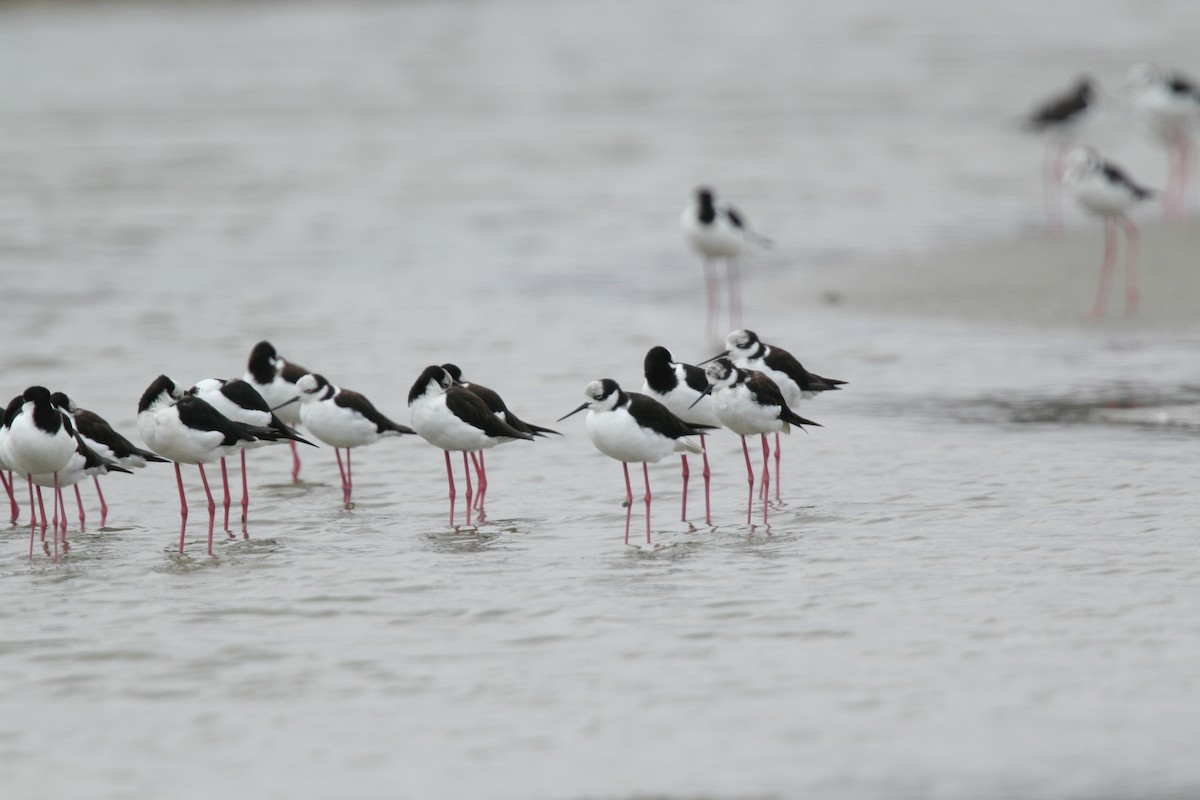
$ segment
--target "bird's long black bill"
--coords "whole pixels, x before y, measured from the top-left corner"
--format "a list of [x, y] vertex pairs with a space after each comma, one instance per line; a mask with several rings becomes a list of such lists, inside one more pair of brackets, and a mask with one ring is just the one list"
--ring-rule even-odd
[[301, 396], [297, 395], [297, 396], [276, 406], [269, 409], [274, 412], [281, 408], [285, 407], [294, 403], [299, 402]]
[[693, 403], [689, 405], [689, 409], [693, 407], [700, 402], [703, 397], [711, 394], [713, 387], [711, 383], [700, 392], [700, 394]]
[[720, 353], [703, 361], [697, 362], [697, 366], [709, 363], [716, 360], [716, 359], [729, 356], [729, 351], [724, 351]]
[[562, 417], [558, 418], [556, 422], [562, 421], [575, 414], [588, 408], [591, 403], [585, 402], [575, 409]]

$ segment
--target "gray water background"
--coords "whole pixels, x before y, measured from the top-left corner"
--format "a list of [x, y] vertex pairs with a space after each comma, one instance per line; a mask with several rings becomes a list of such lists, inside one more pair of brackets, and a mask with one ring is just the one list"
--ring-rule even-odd
[[[848, 388], [800, 409], [826, 426], [787, 440], [783, 465], [784, 499], [769, 536], [744, 528], [744, 473], [736, 437], [712, 438], [716, 530], [692, 534], [677, 520], [678, 464], [653, 467], [655, 549], [623, 547], [620, 467], [592, 450], [578, 417], [563, 423], [564, 438], [491, 451], [490, 523], [471, 535], [448, 529], [442, 455], [418, 440], [389, 440], [355, 454], [355, 510], [343, 512], [330, 449], [306, 453], [301, 486], [290, 485], [285, 451], [252, 453], [250, 538], [223, 539], [208, 559], [195, 470], [187, 552], [177, 555], [178, 501], [169, 467], [106, 480], [110, 527], [97, 532], [95, 495], [86, 491], [90, 523], [61, 561], [28, 552], [27, 527], [0, 534], [0, 785], [4, 797], [818, 797], [895, 798], [1190, 797], [1200, 791], [1197, 438], [1188, 426], [1125, 423], [1112, 410], [1197, 401], [1196, 332], [995, 327], [783, 304], [771, 286], [804, 284], [807, 267], [1020, 234], [1040, 224], [1040, 143], [1016, 131], [1015, 118], [1085, 67], [1112, 85], [1135, 59], [1193, 66], [1200, 8], [1191, 2], [901, 3], [582, 2], [13, 4], [0, 9], [0, 273], [3, 277], [0, 371], [9, 395], [34, 382], [65, 390], [131, 435], [138, 395], [162, 371], [182, 382], [241, 374], [251, 345], [261, 337], [402, 421], [409, 384], [425, 364], [452, 360], [542, 425], [576, 406], [587, 381], [606, 375], [636, 389], [646, 348], [665, 343], [686, 361], [708, 357], [699, 266], [680, 242], [676, 219], [696, 183], [714, 183], [778, 244], [747, 259], [747, 323]], [[1095, 132], [1137, 174], [1161, 174], [1163, 157], [1116, 113]]]

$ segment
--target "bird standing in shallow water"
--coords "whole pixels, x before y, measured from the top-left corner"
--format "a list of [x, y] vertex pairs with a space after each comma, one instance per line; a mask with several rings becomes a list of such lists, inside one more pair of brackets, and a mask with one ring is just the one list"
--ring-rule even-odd
[[1125, 290], [1127, 314], [1135, 312], [1139, 301], [1137, 261], [1139, 237], [1137, 228], [1125, 212], [1138, 202], [1152, 197], [1154, 192], [1135, 183], [1118, 167], [1106, 161], [1091, 147], [1081, 146], [1072, 149], [1068, 154], [1064, 182], [1071, 188], [1076, 199], [1084, 209], [1101, 217], [1104, 221], [1105, 245], [1099, 285], [1092, 313], [1094, 319], [1102, 318], [1106, 312], [1109, 292], [1116, 259], [1118, 223], [1124, 230], [1126, 235], [1126, 257]]
[[[310, 374], [310, 370], [284, 359], [269, 341], [263, 340], [254, 345], [248, 361], [248, 370], [243, 379], [254, 387], [285, 424], [294, 428], [301, 423], [301, 407], [290, 402], [297, 396], [296, 383], [305, 375]], [[293, 458], [292, 479], [294, 483], [298, 482], [301, 464], [295, 440], [290, 443]]]
[[1123, 86], [1130, 96], [1135, 111], [1152, 137], [1166, 147], [1168, 154], [1168, 172], [1166, 186], [1163, 192], [1163, 209], [1165, 217], [1172, 221], [1182, 220], [1186, 214], [1186, 191], [1193, 169], [1194, 150], [1193, 131], [1200, 118], [1200, 88], [1195, 81], [1181, 73], [1150, 63], [1141, 63], [1131, 66]]
[[[300, 402], [301, 421], [307, 430], [324, 443], [334, 447], [342, 483], [344, 509], [353, 509], [352, 496], [351, 448], [374, 444], [384, 437], [416, 433], [413, 429], [394, 422], [385, 416], [362, 394], [334, 386], [320, 374], [309, 374], [296, 381], [297, 396], [288, 402]], [[346, 449], [346, 460], [343, 468], [339, 447]]]
[[[734, 330], [726, 336], [726, 350], [703, 364], [721, 357], [728, 357], [734, 365], [743, 369], [761, 372], [773, 381], [781, 392], [788, 407], [797, 407], [802, 399], [809, 399], [827, 391], [839, 390], [847, 381], [826, 378], [807, 371], [793, 355], [780, 347], [764, 343], [753, 330]], [[781, 454], [781, 442], [777, 432], [775, 439], [775, 474], [776, 500], [782, 503], [780, 474]]]
[[1081, 129], [1094, 117], [1098, 98], [1093, 82], [1088, 76], [1080, 76], [1069, 91], [1050, 98], [1037, 107], [1024, 122], [1029, 130], [1046, 134], [1046, 148], [1043, 163], [1043, 185], [1048, 226], [1057, 232], [1061, 227], [1061, 215], [1059, 206], [1058, 191], [1062, 181], [1065, 153], [1075, 143]]
[[479, 396], [458, 385], [443, 366], [431, 365], [424, 369], [412, 386], [408, 399], [411, 421], [418, 434], [427, 441], [444, 451], [449, 488], [450, 512], [450, 525], [454, 527], [454, 511], [456, 494], [450, 451], [462, 451], [467, 491], [466, 525], [470, 528], [473, 497], [468, 454], [478, 472], [482, 469], [476, 454], [485, 449], [516, 439], [533, 440], [533, 434], [519, 430], [495, 414]]
[[689, 452], [699, 454], [704, 450], [689, 437], [702, 435], [703, 431], [674, 415], [661, 403], [643, 394], [623, 391], [613, 379], [601, 379], [588, 384], [584, 391], [587, 401], [562, 417], [560, 421], [587, 409], [586, 426], [589, 438], [600, 452], [622, 462], [626, 486], [626, 508], [625, 543], [629, 544], [629, 532], [633, 498], [627, 463], [642, 463], [645, 483], [646, 541], [651, 544], [651, 497], [647, 466], [675, 453]]
[[[450, 377], [454, 384], [460, 386], [480, 398], [492, 413], [509, 425], [518, 430], [536, 437], [544, 437], [548, 434], [562, 435], [557, 431], [525, 422], [509, 410], [504, 400], [492, 389], [470, 381], [463, 381], [461, 369], [456, 364], [446, 363], [441, 366]], [[479, 522], [485, 521], [484, 503], [488, 486], [484, 449], [477, 452], [477, 477], [478, 481], [475, 503]]]
[[751, 230], [744, 216], [731, 206], [717, 202], [714, 190], [708, 187], [698, 187], [695, 192], [695, 199], [684, 211], [681, 220], [681, 227], [686, 240], [703, 258], [707, 299], [706, 337], [715, 337], [718, 331], [719, 293], [715, 262], [719, 259], [725, 259], [727, 270], [727, 288], [729, 300], [729, 322], [731, 327], [740, 327], [742, 307], [740, 289], [739, 258], [747, 242], [754, 242], [765, 247], [771, 246], [771, 240]]
[[[53, 404], [50, 391], [43, 386], [30, 386], [23, 392], [19, 405], [15, 398], [6, 415], [8, 434], [5, 439], [6, 451], [5, 460], [26, 477], [30, 486], [31, 518], [33, 515], [33, 485], [38, 482], [37, 494], [43, 533], [46, 526], [46, 518], [40, 489], [43, 482], [33, 480], [35, 476], [49, 476], [54, 492], [53, 518], [55, 558], [58, 554], [59, 508], [63, 508], [61, 525], [64, 536], [67, 527], [65, 509], [62, 502], [60, 474], [66, 470], [77, 454], [78, 442], [70, 422]], [[31, 523], [36, 525], [36, 519], [31, 519]]]
[[736, 367], [730, 359], [721, 356], [706, 367], [705, 372], [709, 385], [708, 392], [712, 394], [712, 408], [721, 424], [741, 436], [748, 476], [749, 491], [746, 523], [751, 524], [752, 514], [754, 476], [746, 439], [746, 435], [759, 434], [762, 442], [763, 462], [760, 496], [763, 500], [763, 524], [768, 524], [769, 466], [769, 446], [766, 433], [790, 433], [791, 426], [819, 425], [796, 414], [788, 406], [777, 384], [761, 372]]
[[[717, 428], [720, 424], [711, 408], [711, 398], [706, 396], [707, 380], [703, 369], [697, 366], [674, 361], [670, 351], [660, 345], [647, 351], [643, 364], [644, 378], [643, 393], [661, 403], [672, 413], [688, 424], [701, 431], [700, 437], [703, 465], [702, 475], [704, 483], [706, 524], [712, 526], [710, 491], [711, 473], [707, 453], [705, 431]], [[681, 520], [687, 522], [687, 491], [690, 472], [686, 452], [682, 452], [681, 457], [683, 482]]]

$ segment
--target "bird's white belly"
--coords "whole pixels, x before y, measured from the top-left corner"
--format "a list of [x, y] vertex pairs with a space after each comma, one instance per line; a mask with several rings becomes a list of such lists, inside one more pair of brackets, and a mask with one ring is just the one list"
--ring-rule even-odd
[[410, 425], [424, 439], [440, 449], [452, 451], [475, 451], [491, 447], [507, 439], [502, 440], [489, 437], [482, 431], [461, 420], [447, 408], [444, 394], [431, 399], [421, 398], [410, 406]]
[[747, 435], [785, 431], [784, 423], [778, 419], [779, 408], [762, 406], [752, 400], [748, 392], [735, 389], [714, 391], [713, 404], [714, 411], [721, 424], [740, 435]]
[[173, 413], [141, 413], [138, 418], [138, 427], [143, 440], [152, 451], [168, 459], [179, 463], [196, 464], [210, 463], [221, 456], [220, 448], [225, 436], [215, 431], [197, 431], [185, 427]]
[[375, 424], [356, 412], [337, 406], [330, 402], [312, 402], [303, 404], [301, 411], [301, 423], [315, 436], [327, 445], [337, 448], [350, 448], [376, 443], [380, 437]]
[[586, 421], [586, 428], [590, 439], [596, 448], [609, 457], [626, 462], [645, 462], [654, 463], [677, 451], [678, 441], [641, 427], [629, 414], [621, 412], [589, 412]]
[[692, 247], [707, 258], [735, 258], [740, 255], [744, 246], [744, 238], [741, 233], [720, 220], [711, 225], [704, 226], [692, 219], [685, 219], [682, 226], [685, 236]]

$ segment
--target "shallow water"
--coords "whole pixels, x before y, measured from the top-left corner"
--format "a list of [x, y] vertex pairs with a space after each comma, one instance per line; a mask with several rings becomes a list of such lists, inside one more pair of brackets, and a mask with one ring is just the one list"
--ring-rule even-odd
[[[215, 790], [264, 797], [1190, 797], [1196, 790], [1198, 591], [1197, 427], [1173, 409], [1196, 407], [1195, 334], [1018, 329], [793, 309], [772, 295], [774, 281], [804, 281], [804, 265], [1007, 234], [1038, 223], [1040, 146], [1005, 125], [1084, 64], [1111, 81], [1138, 57], [1187, 64], [1198, 12], [1191, 3], [1049, 2], [1038, 10], [991, 8], [983, 30], [974, 4], [588, 2], [530, 3], [15, 6], [0, 9], [0, 66], [27, 79], [0, 83], [0, 274], [4, 274], [1, 369], [10, 394], [36, 381], [67, 391], [132, 435], [137, 396], [160, 371], [182, 381], [241, 374], [251, 345], [262, 337], [403, 421], [406, 391], [424, 364], [453, 360], [541, 425], [578, 406], [587, 381], [607, 375], [637, 389], [643, 353], [660, 342], [693, 362], [717, 352], [702, 336], [703, 285], [675, 225], [693, 184], [713, 181], [779, 242], [748, 261], [747, 322], [848, 388], [800, 409], [823, 425], [784, 443], [783, 498], [769, 531], [746, 529], [744, 463], [735, 437], [712, 437], [714, 529], [691, 533], [678, 519], [678, 464], [652, 467], [654, 547], [624, 547], [621, 469], [590, 448], [579, 416], [561, 423], [563, 438], [493, 449], [488, 523], [467, 534], [448, 528], [442, 454], [416, 440], [389, 440], [355, 454], [355, 510], [342, 511], [330, 449], [306, 452], [301, 485], [289, 484], [287, 452], [252, 452], [249, 538], [222, 536], [210, 560], [195, 470], [186, 553], [178, 554], [178, 501], [170, 468], [106, 479], [110, 527], [97, 532], [95, 495], [87, 488], [89, 523], [63, 559], [28, 553], [28, 527], [0, 535], [0, 787], [8, 797], [210, 797]], [[1148, 144], [1128, 144], [1130, 167], [1161, 168]], [[1082, 44], [1070, 26], [1084, 16], [1093, 38]]]

